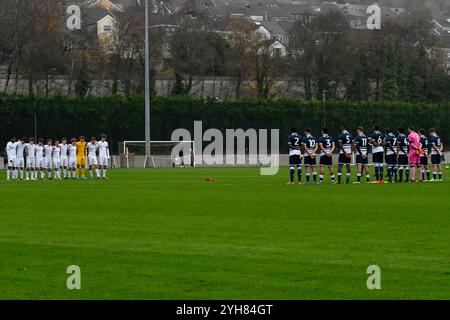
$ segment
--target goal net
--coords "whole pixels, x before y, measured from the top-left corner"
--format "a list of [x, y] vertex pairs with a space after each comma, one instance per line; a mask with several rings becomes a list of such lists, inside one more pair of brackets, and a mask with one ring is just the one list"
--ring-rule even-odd
[[195, 167], [195, 146], [194, 141], [150, 141], [150, 155], [147, 157], [145, 150], [145, 141], [125, 141], [119, 144], [119, 152], [125, 156], [125, 165], [127, 168], [134, 167], [186, 167], [188, 166]]

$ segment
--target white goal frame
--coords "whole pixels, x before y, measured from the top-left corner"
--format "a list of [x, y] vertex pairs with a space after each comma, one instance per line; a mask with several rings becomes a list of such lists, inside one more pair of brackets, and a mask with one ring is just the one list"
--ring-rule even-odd
[[[171, 144], [189, 143], [192, 144], [192, 149], [191, 153], [192, 161], [192, 166], [196, 168], [195, 155], [195, 141], [191, 140], [171, 141], [168, 140], [164, 141], [152, 141], [154, 140], [150, 141], [150, 148], [153, 143], [162, 144], [166, 143]], [[126, 160], [126, 167], [129, 168], [129, 155], [127, 147], [127, 144], [141, 144], [145, 145], [146, 141], [123, 141], [123, 150]], [[147, 168], [147, 163], [149, 159], [148, 160], [149, 156], [151, 161], [153, 169], [154, 168], [156, 168], [155, 161], [154, 163], [154, 158], [150, 153], [150, 157], [149, 155], [145, 155], [144, 166], [144, 168]]]

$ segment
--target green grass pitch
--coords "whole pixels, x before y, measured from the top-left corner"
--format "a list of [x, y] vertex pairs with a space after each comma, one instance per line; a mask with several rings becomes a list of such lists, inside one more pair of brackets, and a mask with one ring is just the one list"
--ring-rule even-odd
[[[450, 182], [388, 185], [297, 185], [287, 188], [288, 167], [283, 167], [277, 176], [260, 176], [258, 168], [210, 168], [109, 170], [110, 179], [106, 181], [72, 181], [0, 182], [0, 299], [450, 299]], [[81, 290], [68, 290], [66, 269], [70, 264], [81, 267]], [[381, 268], [381, 290], [368, 290], [366, 268], [374, 264]], [[216, 182], [205, 182], [206, 177], [216, 178]]]

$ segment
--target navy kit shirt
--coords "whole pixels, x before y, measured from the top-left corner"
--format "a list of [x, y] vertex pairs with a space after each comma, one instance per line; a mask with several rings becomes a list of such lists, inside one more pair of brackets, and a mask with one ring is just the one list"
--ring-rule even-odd
[[340, 154], [349, 153], [353, 152], [352, 151], [353, 136], [347, 131], [345, 131], [341, 133], [338, 138], [339, 144], [340, 142], [342, 146], [340, 149]]
[[368, 147], [369, 141], [368, 137], [363, 134], [359, 134], [361, 135], [357, 135], [354, 140], [355, 142], [357, 153], [357, 155], [364, 156], [366, 156], [368, 153]]
[[399, 149], [399, 153], [402, 154], [407, 154], [409, 151], [409, 142], [406, 135], [404, 134], [399, 134], [397, 137], [397, 144]]
[[321, 143], [325, 152], [322, 149], [321, 155], [325, 155], [325, 153], [331, 151], [333, 146], [333, 138], [330, 136], [326, 134], [325, 134], [319, 138], [318, 142], [320, 145]]
[[301, 147], [302, 137], [296, 133], [293, 133], [288, 136], [289, 155], [300, 155], [301, 153]]

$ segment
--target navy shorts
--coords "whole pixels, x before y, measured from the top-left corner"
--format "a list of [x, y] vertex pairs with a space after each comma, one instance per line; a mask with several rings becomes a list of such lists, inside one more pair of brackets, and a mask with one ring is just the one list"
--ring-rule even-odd
[[397, 165], [397, 159], [395, 154], [388, 154], [390, 155], [386, 155], [386, 164], [390, 166], [391, 166]]
[[323, 166], [332, 166], [332, 156], [329, 157], [325, 155], [322, 155], [320, 158], [320, 165]]
[[409, 163], [408, 156], [404, 154], [399, 154], [398, 163], [398, 165], [402, 166], [409, 165]]
[[385, 164], [384, 163], [384, 152], [376, 152], [378, 153], [373, 153], [373, 163]]
[[340, 154], [339, 156], [338, 163], [341, 164], [350, 164], [351, 162], [351, 156], [350, 158], [348, 157], [344, 154]]
[[420, 165], [425, 166], [429, 165], [428, 164], [428, 157], [426, 156], [421, 156], [420, 159]]
[[292, 165], [301, 165], [301, 156], [299, 155], [290, 155], [289, 158], [289, 164]]
[[434, 165], [439, 165], [443, 162], [440, 161], [442, 161], [442, 157], [441, 156], [437, 154], [433, 154], [432, 156], [431, 154], [431, 163]]
[[305, 156], [304, 161], [304, 165], [307, 166], [316, 166], [316, 157], [313, 158], [309, 156]]
[[360, 155], [357, 155], [356, 158], [356, 163], [362, 165], [367, 165], [368, 163], [368, 157], [364, 158]]

